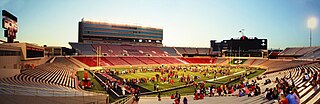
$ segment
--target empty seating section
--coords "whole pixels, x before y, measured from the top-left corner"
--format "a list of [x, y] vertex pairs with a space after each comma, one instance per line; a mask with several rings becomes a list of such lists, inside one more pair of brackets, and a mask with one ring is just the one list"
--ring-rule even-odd
[[168, 53], [169, 56], [180, 56], [179, 53], [178, 55], [174, 48], [170, 47], [160, 47], [161, 50]]
[[319, 49], [319, 47], [304, 47], [302, 48], [294, 54], [298, 55], [303, 55], [307, 53], [315, 51]]
[[302, 61], [296, 60], [291, 61], [275, 60], [269, 60], [265, 62], [259, 65], [262, 66], [268, 67], [268, 70], [265, 72], [272, 72], [281, 70], [289, 68], [294, 67], [301, 65], [303, 65], [308, 64], [313, 62], [306, 61]]
[[216, 59], [214, 58], [180, 58], [182, 59], [189, 63], [198, 64], [211, 64], [215, 63]]
[[206, 55], [210, 54], [210, 48], [197, 48], [198, 52], [198, 54], [208, 54]]
[[249, 66], [257, 59], [248, 59], [242, 64], [245, 65], [249, 65]]
[[[183, 64], [183, 62], [182, 62], [175, 57], [133, 57], [127, 56], [129, 57], [100, 57], [100, 66], [109, 66], [126, 65], [144, 65], [161, 64]], [[91, 67], [97, 66], [96, 59], [97, 61], [96, 57], [74, 57], [74, 58], [87, 65]]]
[[257, 59], [252, 63], [250, 64], [253, 66], [257, 66], [269, 60], [265, 59]]
[[60, 67], [53, 64], [49, 64], [43, 67], [38, 67], [37, 69], [33, 70], [29, 70], [23, 73], [21, 73], [35, 78], [41, 79], [48, 82], [64, 86], [71, 87], [75, 87], [75, 80], [73, 76], [72, 78], [72, 70], [74, 69], [69, 69], [64, 67]]
[[159, 64], [173, 64], [169, 62], [168, 61], [163, 59], [160, 57], [149, 57], [150, 59], [158, 63]]
[[228, 63], [228, 60], [230, 59], [222, 58], [217, 58], [215, 63], [218, 64], [223, 64]]
[[127, 53], [129, 56], [144, 56], [144, 54], [142, 54], [142, 51], [140, 51], [132, 46], [121, 46]]
[[129, 56], [144, 56], [144, 54], [138, 50], [134, 49], [125, 49], [127, 52]]
[[320, 59], [320, 49], [319, 49], [317, 50], [316, 50], [311, 53], [306, 54], [303, 56], [299, 58], [303, 59]]
[[164, 50], [163, 52], [159, 47], [146, 47], [153, 53], [155, 54], [153, 55], [160, 56], [165, 56]]
[[95, 53], [95, 49], [90, 45], [92, 44], [82, 44], [72, 43], [68, 43], [79, 53], [85, 55], [95, 55], [96, 51]]
[[114, 56], [114, 55], [111, 49], [105, 45], [101, 44], [92, 44], [92, 47], [96, 49], [98, 48], [96, 47], [101, 47], [101, 50], [102, 54], [107, 54], [109, 56]]
[[136, 58], [144, 63], [149, 64], [147, 65], [157, 64], [158, 64], [158, 63], [152, 60], [147, 57], [136, 57]]
[[136, 58], [134, 57], [122, 57], [122, 59], [131, 65], [146, 65], [144, 64], [146, 63], [142, 62]]
[[294, 55], [297, 50], [298, 52], [299, 48], [287, 48], [281, 53], [279, 54], [282, 55]]
[[174, 48], [181, 54], [186, 54], [187, 52], [183, 49], [185, 48], [179, 47]]
[[0, 84], [7, 84], [19, 86], [30, 87], [36, 87], [41, 88], [54, 89], [59, 90], [68, 89], [68, 87], [64, 87], [57, 84], [49, 83], [48, 81], [44, 81], [40, 79], [29, 76], [25, 74], [19, 74], [17, 75], [16, 75], [12, 77], [4, 78], [0, 79]]
[[134, 46], [134, 48], [140, 51], [142, 51], [144, 56], [148, 56], [146, 55], [152, 56], [156, 56], [156, 54], [155, 54], [151, 51], [145, 46]]
[[210, 48], [196, 48], [182, 47], [176, 47], [175, 49], [181, 54], [204, 54], [205, 55], [212, 54], [210, 50]]
[[37, 66], [36, 68], [32, 70], [28, 70], [21, 72], [22, 73], [12, 77], [11, 77], [0, 79], [0, 84], [8, 84], [12, 86], [21, 86], [25, 87], [42, 88], [54, 90], [68, 90], [72, 91], [72, 89], [76, 89], [77, 87], [77, 80], [74, 71], [76, 71], [77, 66], [73, 64], [68, 60], [62, 57], [58, 57], [53, 63], [48, 63], [41, 65]]
[[105, 57], [105, 59], [112, 63], [114, 66], [119, 65], [130, 65], [130, 64], [126, 62], [126, 61], [119, 57]]
[[184, 64], [180, 61], [176, 59], [178, 58], [174, 57], [161, 57], [165, 60], [166, 60], [171, 63], [176, 64]]
[[[97, 66], [97, 58], [95, 57], [73, 57], [76, 59], [82, 62], [91, 67], [96, 66]], [[101, 57], [100, 60], [100, 66], [107, 66], [114, 65], [112, 63], [107, 60], [103, 59], [103, 57]]]
[[320, 50], [320, 47], [289, 47], [291, 48], [286, 48], [284, 51], [279, 54], [280, 55], [295, 55], [299, 56], [304, 55], [310, 53], [312, 53], [318, 50], [319, 48]]
[[121, 46], [117, 45], [107, 45], [108, 48], [109, 46], [109, 48], [114, 55], [117, 56], [123, 56], [124, 50]]
[[201, 48], [181, 47], [165, 47], [145, 46], [133, 46], [129, 45], [101, 44], [85, 44], [73, 43], [69, 43], [79, 54], [86, 55], [95, 55], [97, 46], [98, 47], [101, 47], [101, 50], [102, 54], [109, 56], [181, 56], [181, 54], [200, 54], [204, 55], [213, 54], [219, 53], [219, 51], [213, 52], [210, 51], [210, 48]]
[[57, 64], [56, 65], [69, 67], [75, 69], [79, 68], [78, 67], [77, 65], [73, 64], [74, 63], [70, 61], [66, 58], [56, 57], [53, 64]]
[[197, 50], [195, 49], [197, 48], [184, 48], [184, 50], [185, 50], [187, 54], [198, 54]]

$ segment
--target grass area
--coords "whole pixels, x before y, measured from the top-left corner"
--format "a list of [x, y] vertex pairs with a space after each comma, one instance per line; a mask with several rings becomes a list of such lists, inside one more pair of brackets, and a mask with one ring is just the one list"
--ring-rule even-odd
[[[161, 90], [166, 89], [183, 85], [185, 85], [185, 82], [179, 82], [180, 78], [174, 78], [174, 82], [175, 82], [173, 85], [167, 82], [154, 82], [142, 83], [138, 85], [142, 87], [143, 87], [149, 90], [153, 91], [153, 88], [154, 84], [159, 84], [159, 89]], [[139, 73], [131, 74], [124, 74], [118, 76], [122, 78], [126, 78], [130, 79], [135, 78], [148, 78], [155, 77], [156, 74], [159, 74], [161, 78], [162, 77], [160, 73], [161, 72], [137, 72]], [[213, 75], [210, 74], [210, 76], [204, 77], [203, 73], [197, 72], [185, 71], [181, 70], [177, 72], [180, 77], [183, 73], [185, 76], [190, 75], [191, 78], [195, 76], [200, 76], [200, 79], [195, 80], [196, 82], [203, 81], [211, 79], [213, 79]], [[234, 68], [230, 70], [230, 72], [231, 74], [242, 71], [247, 70], [243, 68]], [[218, 74], [217, 73], [217, 77], [220, 77], [224, 75]], [[167, 73], [162, 76], [167, 77], [168, 75]], [[215, 68], [213, 69], [209, 69], [212, 70], [216, 70]]]
[[230, 78], [234, 78], [239, 76], [247, 72], [248, 71], [244, 71], [239, 74], [233, 75], [223, 78], [220, 79], [213, 82], [220, 82], [224, 83], [228, 82]]
[[[262, 74], [262, 73], [266, 71], [267, 70], [262, 69], [260, 70], [255, 70], [256, 72], [246, 77], [248, 79], [250, 79]], [[239, 81], [235, 81], [228, 84], [234, 85], [232, 84], [240, 84], [240, 82]]]
[[104, 91], [104, 89], [96, 79], [87, 71], [78, 71], [77, 74], [78, 77], [81, 81], [84, 76], [84, 72], [87, 72], [88, 73], [88, 77], [91, 78], [91, 82], [93, 82], [93, 87], [90, 89], [86, 89], [84, 90], [91, 91]]
[[[230, 69], [230, 74], [233, 74], [238, 72], [245, 71], [240, 74], [235, 75], [220, 79], [219, 82], [226, 82], [231, 78], [236, 77], [244, 73], [246, 73], [245, 68], [231, 68], [224, 66], [220, 67], [216, 67], [201, 65], [203, 66], [195, 65], [181, 65], [182, 68], [187, 66], [192, 69], [195, 68], [208, 69], [209, 71], [214, 70], [221, 70]], [[140, 83], [139, 86], [143, 87], [149, 90], [153, 91], [153, 88], [154, 84], [159, 84], [159, 89], [161, 90], [179, 86], [184, 85], [185, 85], [185, 82], [179, 82], [180, 78], [173, 78], [175, 83], [172, 86], [170, 83], [166, 82], [156, 82]], [[162, 77], [160, 72], [137, 72], [133, 74], [132, 73], [128, 74], [124, 74], [118, 75], [119, 77], [127, 79], [138, 78], [148, 78], [155, 77], [156, 74], [159, 74], [161, 78]], [[180, 77], [183, 73], [185, 77], [186, 76], [190, 75], [191, 79], [195, 76], [199, 76], [201, 78], [197, 80], [195, 80], [196, 82], [203, 81], [211, 79], [213, 79], [213, 74], [210, 74], [210, 76], [204, 77], [203, 73], [197, 72], [186, 71], [180, 70], [181, 71], [177, 71], [179, 76]], [[177, 91], [182, 95], [189, 95], [194, 93], [195, 88], [192, 86], [188, 87], [175, 90], [164, 92], [161, 93], [161, 96], [169, 96]], [[105, 90], [103, 88], [93, 76], [88, 72], [88, 75], [92, 80], [95, 86], [91, 89], [86, 89], [89, 91], [101, 91]], [[115, 70], [119, 71], [131, 69], [142, 68], [151, 68], [160, 67], [158, 66], [150, 66], [146, 67], [129, 67], [123, 68], [119, 67], [115, 68], [110, 68], [111, 70]], [[251, 71], [256, 71], [255, 73], [248, 76], [246, 77], [248, 78], [252, 78], [264, 72], [266, 70], [258, 70], [254, 69]], [[82, 80], [83, 76], [84, 71], [80, 71], [76, 73], [80, 80], [81, 78]], [[205, 86], [206, 87], [210, 86], [213, 83], [206, 83]], [[112, 99], [110, 96], [110, 102], [116, 101], [118, 99]], [[241, 83], [238, 81], [234, 82], [228, 84], [236, 84]], [[147, 96], [157, 96], [157, 94], [152, 94], [150, 95], [144, 95]], [[162, 76], [167, 78], [168, 74], [169, 73], [167, 73]], [[217, 73], [217, 77], [221, 77], [224, 75], [218, 74]], [[214, 85], [218, 86], [221, 84], [216, 84]], [[167, 66], [162, 66], [165, 67]]]
[[[174, 95], [177, 90], [181, 95], [192, 95], [194, 92], [195, 88], [192, 86], [184, 88], [183, 88], [176, 90], [169, 91], [165, 92], [162, 92], [161, 95], [162, 97], [167, 96], [167, 97], [172, 95], [173, 93]], [[247, 77], [248, 79], [253, 78], [263, 73], [266, 70], [254, 70], [256, 71], [255, 73], [248, 76]], [[240, 81], [235, 81], [230, 83], [229, 84], [229, 85], [240, 84]], [[155, 97], [158, 95], [156, 94], [153, 94], [149, 95], [144, 95], [146, 96]], [[212, 83], [207, 83], [206, 82], [205, 87], [209, 87]], [[216, 86], [220, 86], [222, 84], [215, 84]]]
[[246, 77], [249, 79], [250, 79], [262, 74], [262, 73], [266, 71], [267, 70], [262, 70], [264, 69], [260, 70], [256, 70], [256, 72]]

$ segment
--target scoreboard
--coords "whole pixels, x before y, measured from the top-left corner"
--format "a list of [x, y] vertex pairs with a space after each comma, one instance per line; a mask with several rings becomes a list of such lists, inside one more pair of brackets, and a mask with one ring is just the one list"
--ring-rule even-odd
[[6, 36], [8, 38], [8, 42], [11, 43], [14, 41], [12, 40], [16, 38], [16, 34], [18, 31], [18, 22], [17, 24], [18, 20], [17, 17], [13, 15], [7, 11], [6, 10], [2, 10], [2, 28], [6, 29], [5, 31], [4, 29], [5, 38]]
[[225, 40], [224, 39], [222, 48], [225, 50], [246, 50], [244, 51], [251, 50], [267, 50], [267, 39], [260, 39], [256, 38], [250, 39], [244, 36], [239, 39], [235, 39]]

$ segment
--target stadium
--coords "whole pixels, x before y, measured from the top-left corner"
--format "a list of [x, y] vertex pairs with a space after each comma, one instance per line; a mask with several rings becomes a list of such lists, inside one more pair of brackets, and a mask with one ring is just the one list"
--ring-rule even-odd
[[152, 102], [156, 104], [185, 104], [186, 98], [188, 103], [193, 104], [210, 104], [214, 103], [229, 104], [233, 103], [244, 104], [268, 104], [281, 103], [286, 96], [292, 96], [297, 102], [296, 104], [320, 104], [320, 46], [298, 47], [287, 47], [283, 50], [270, 50], [268, 46], [270, 40], [265, 38], [255, 37], [248, 37], [244, 35], [244, 28], [238, 32], [243, 35], [236, 37], [224, 37], [229, 38], [221, 41], [213, 40], [208, 40], [210, 47], [193, 47], [165, 46], [163, 42], [165, 28], [162, 28], [132, 24], [122, 24], [103, 21], [99, 21], [83, 18], [78, 22], [78, 37], [74, 37], [78, 42], [67, 42], [71, 48], [60, 46], [39, 45], [32, 42], [28, 43], [20, 42], [14, 40], [18, 31], [18, 17], [5, 10], [2, 10], [2, 26], [4, 29], [4, 35], [8, 40], [1, 40], [0, 49], [0, 100], [1, 104], [40, 103], [54, 104], [58, 103], [77, 104], [81, 103], [100, 104], [146, 104]]

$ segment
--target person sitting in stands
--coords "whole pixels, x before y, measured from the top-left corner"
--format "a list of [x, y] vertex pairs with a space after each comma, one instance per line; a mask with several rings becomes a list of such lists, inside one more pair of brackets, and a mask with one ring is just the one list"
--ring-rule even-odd
[[271, 91], [267, 88], [266, 87], [265, 96], [268, 100], [272, 100], [272, 96]]
[[289, 103], [288, 99], [283, 95], [285, 94], [281, 94], [280, 97], [279, 104], [289, 104]]
[[313, 86], [317, 86], [317, 72], [315, 72], [312, 77], [313, 77], [312, 81], [313, 79], [312, 84]]
[[291, 90], [288, 95], [286, 97], [288, 100], [289, 104], [297, 104], [296, 98], [297, 99], [293, 94]]
[[292, 91], [294, 96], [295, 96], [297, 104], [300, 104], [300, 98], [298, 93], [296, 89], [294, 88]]
[[308, 73], [305, 73], [304, 77], [304, 81], [308, 81], [310, 78]]

